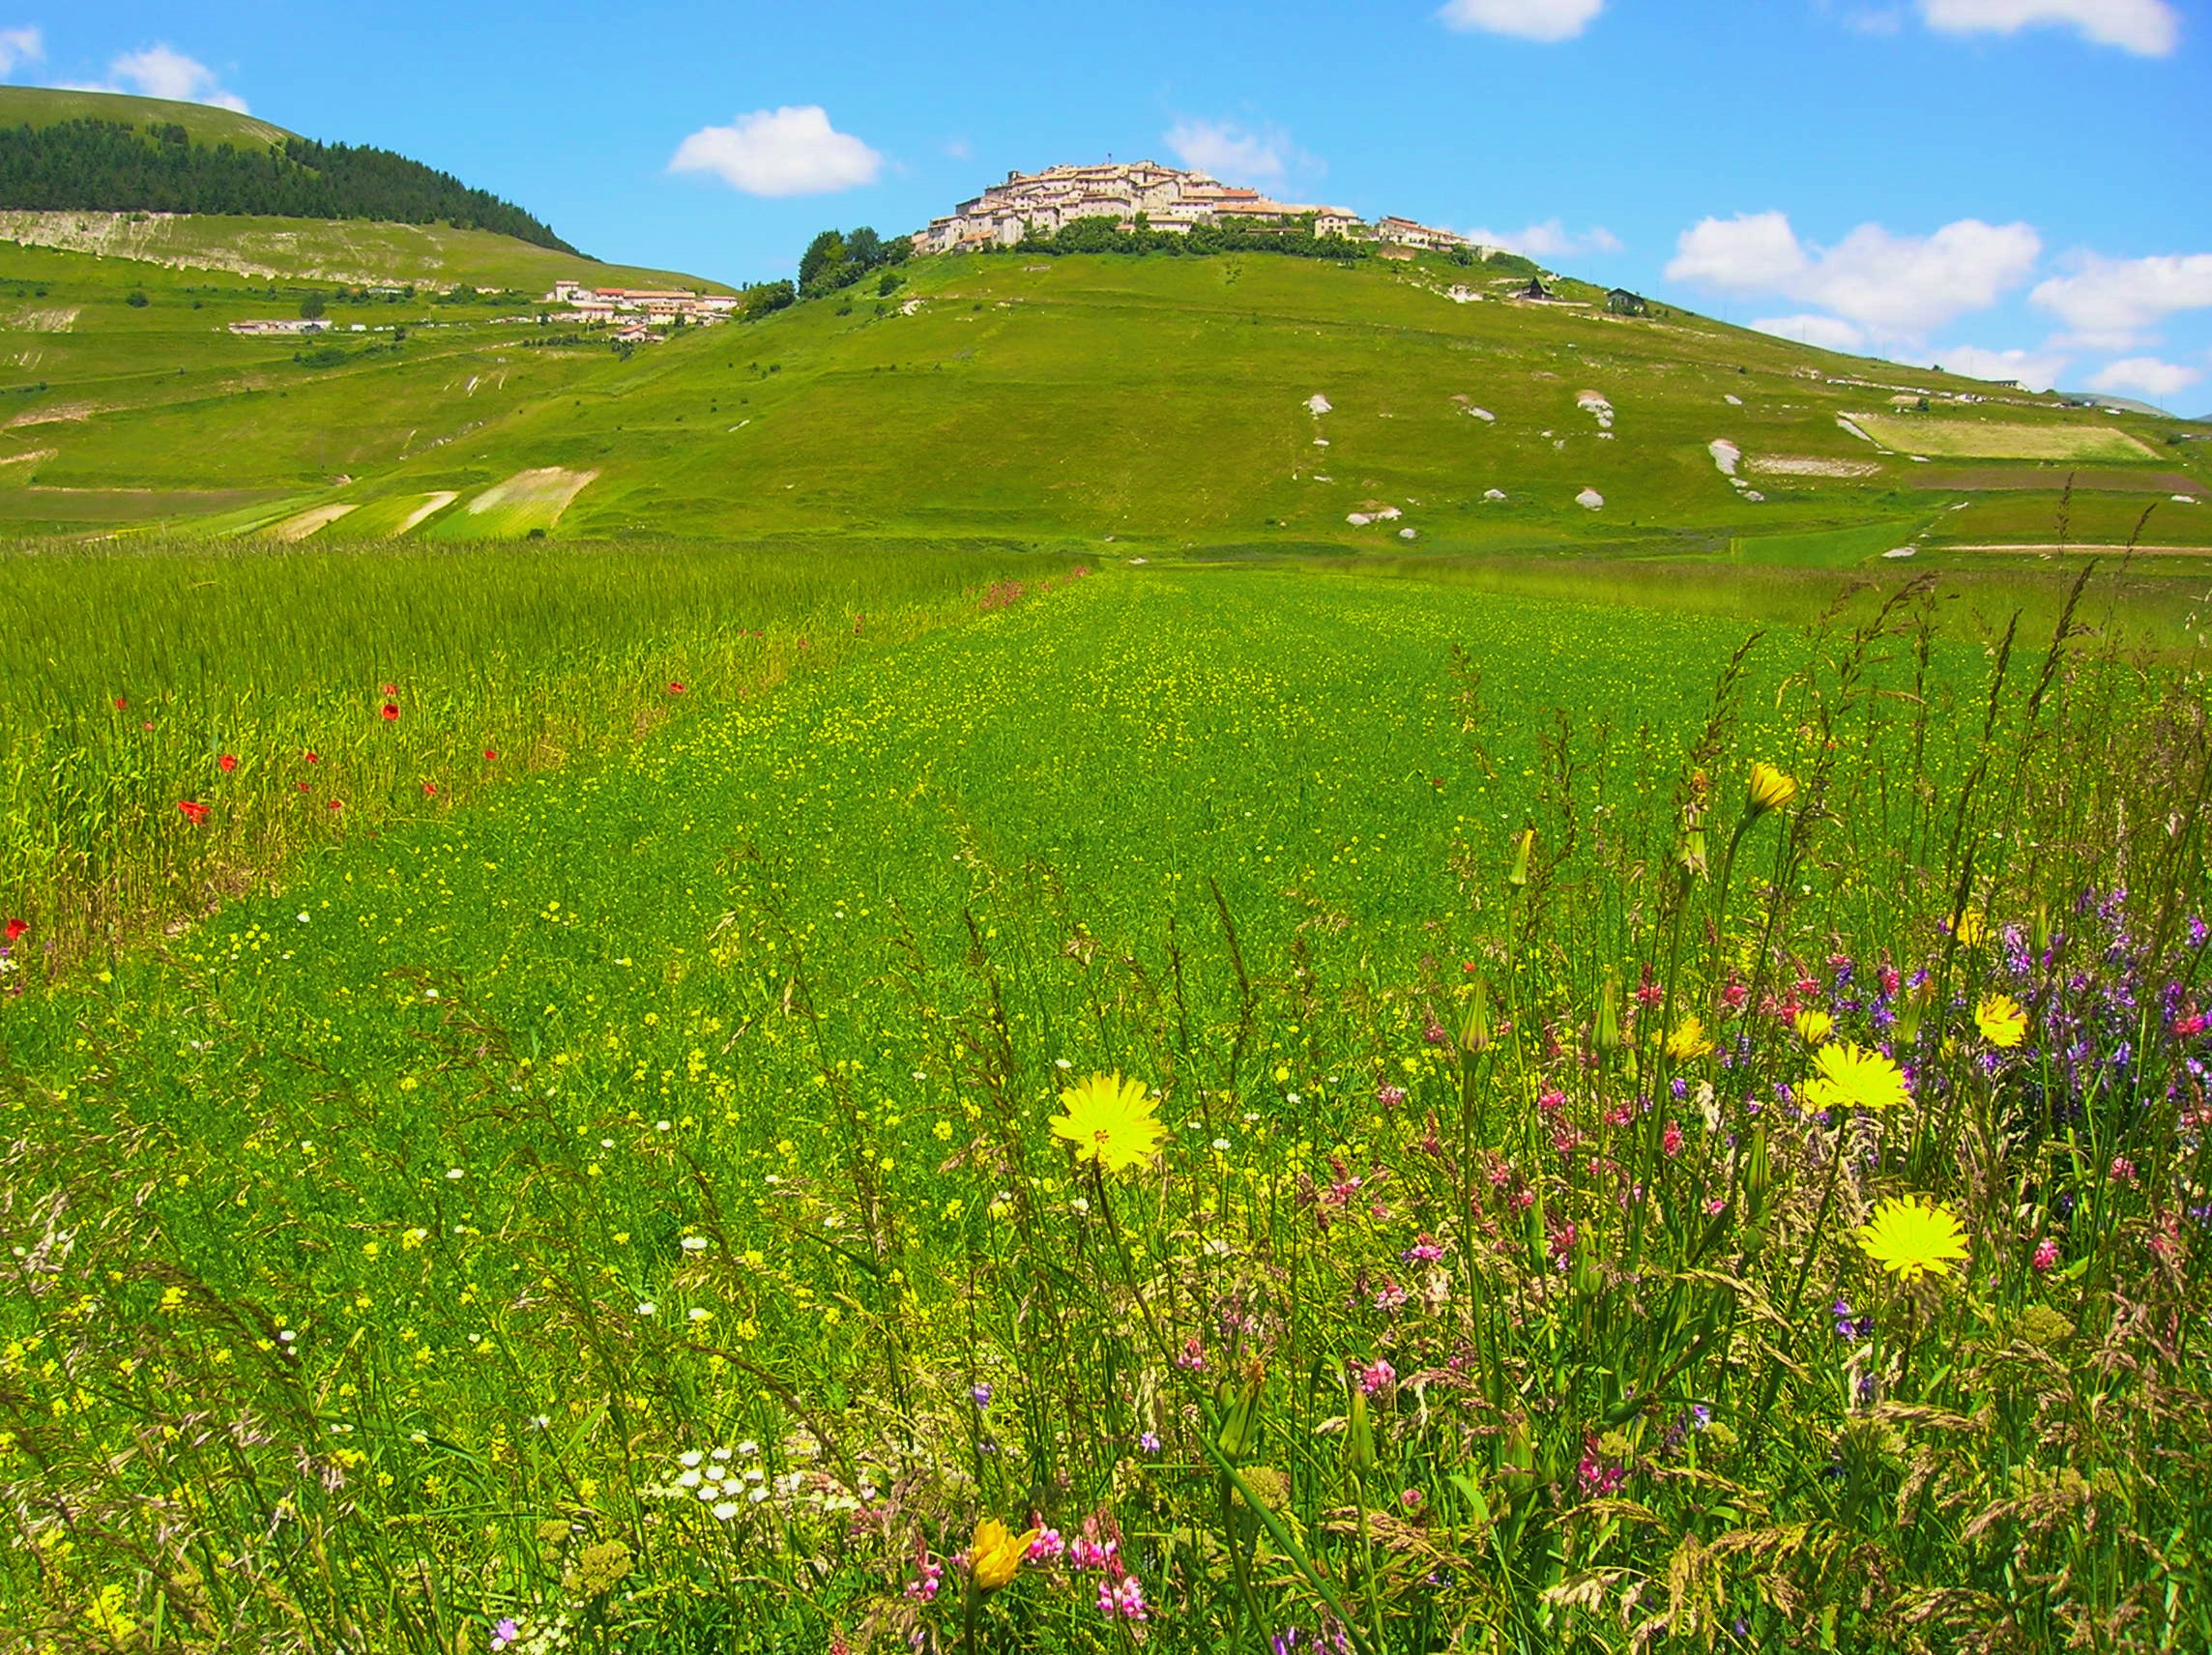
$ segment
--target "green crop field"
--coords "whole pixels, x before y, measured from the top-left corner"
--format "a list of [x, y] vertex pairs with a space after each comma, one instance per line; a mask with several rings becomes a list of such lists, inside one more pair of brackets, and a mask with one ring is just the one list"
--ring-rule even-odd
[[2158, 458], [2156, 451], [2128, 431], [2110, 426], [2085, 414], [2064, 422], [2027, 423], [1963, 419], [1938, 415], [1895, 417], [1854, 413], [1851, 418], [1876, 440], [1904, 452], [1959, 457], [2083, 462], [2144, 461]]
[[[138, 886], [190, 899], [157, 945], [118, 945], [0, 1005], [11, 1144], [0, 1177], [14, 1289], [0, 1304], [0, 1482], [15, 1535], [0, 1566], [14, 1646], [708, 1649], [1254, 1647], [1615, 1649], [1647, 1637], [1900, 1651], [2011, 1638], [2037, 1648], [2122, 1613], [2148, 1649], [2205, 1640], [2202, 1168], [2203, 812], [2167, 813], [2212, 778], [2199, 680], [2118, 653], [2095, 584], [2049, 633], [1946, 643], [1926, 582], [1801, 630], [1295, 566], [1185, 566], [1088, 572], [1021, 552], [802, 559], [614, 550], [40, 554], [11, 567], [10, 597], [76, 629], [35, 706], [117, 798], [143, 793]], [[12, 904], [82, 888], [80, 861], [22, 862]], [[9, 963], [34, 980], [67, 911], [33, 909]], [[306, 720], [270, 692], [359, 677]], [[118, 624], [174, 593], [174, 638]], [[195, 815], [161, 802], [196, 751]]]

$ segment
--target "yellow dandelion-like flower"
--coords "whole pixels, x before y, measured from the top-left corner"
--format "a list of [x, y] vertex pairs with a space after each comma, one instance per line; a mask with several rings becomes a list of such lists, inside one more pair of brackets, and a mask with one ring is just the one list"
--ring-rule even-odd
[[1953, 1263], [1968, 1257], [1965, 1234], [1955, 1215], [1942, 1206], [1923, 1203], [1917, 1195], [1882, 1202], [1870, 1222], [1855, 1231], [1855, 1239], [1868, 1258], [1889, 1273], [1908, 1283], [1925, 1274], [1949, 1276]]
[[1120, 1173], [1147, 1163], [1157, 1153], [1165, 1134], [1144, 1082], [1126, 1081], [1117, 1074], [1095, 1074], [1060, 1094], [1064, 1113], [1049, 1121], [1054, 1134], [1075, 1146], [1078, 1162], [1091, 1159], [1106, 1173]]
[[1817, 1073], [1805, 1088], [1806, 1100], [1816, 1109], [1861, 1108], [1879, 1111], [1910, 1103], [1910, 1094], [1899, 1065], [1881, 1053], [1848, 1042], [1821, 1046], [1815, 1059]]
[[1799, 1010], [1795, 1015], [1792, 1025], [1795, 1033], [1807, 1046], [1818, 1047], [1826, 1041], [1833, 1032], [1834, 1021], [1832, 1015], [1820, 1009], [1808, 1007]]
[[2016, 1001], [2000, 993], [1983, 995], [1977, 1003], [1975, 1011], [1976, 1026], [1985, 1039], [1994, 1047], [2008, 1050], [2021, 1046], [2026, 1029], [2026, 1016]]
[[1979, 946], [1985, 938], [1987, 928], [1985, 918], [1980, 911], [1969, 909], [1962, 912], [1952, 918], [1947, 927], [1962, 946], [1971, 948]]
[[1747, 797], [1746, 808], [1748, 816], [1757, 817], [1786, 805], [1793, 799], [1798, 790], [1798, 780], [1774, 766], [1761, 761], [1752, 766]]
[[1041, 1532], [1034, 1528], [1015, 1536], [996, 1518], [986, 1516], [978, 1522], [970, 1549], [971, 1577], [978, 1591], [989, 1592], [1004, 1586], [1014, 1578], [1030, 1547]]
[[1700, 1018], [1694, 1014], [1684, 1018], [1666, 1038], [1665, 1049], [1668, 1056], [1678, 1062], [1692, 1060], [1709, 1054], [1713, 1048]]

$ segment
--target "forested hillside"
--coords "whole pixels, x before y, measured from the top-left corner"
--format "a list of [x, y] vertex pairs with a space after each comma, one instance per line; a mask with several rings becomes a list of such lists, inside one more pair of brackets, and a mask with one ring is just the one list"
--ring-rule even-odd
[[519, 207], [397, 154], [373, 147], [320, 143], [288, 134], [269, 148], [195, 144], [181, 124], [79, 118], [50, 124], [0, 127], [0, 208], [44, 211], [132, 211], [370, 220], [482, 229], [560, 251], [576, 252], [545, 224]]

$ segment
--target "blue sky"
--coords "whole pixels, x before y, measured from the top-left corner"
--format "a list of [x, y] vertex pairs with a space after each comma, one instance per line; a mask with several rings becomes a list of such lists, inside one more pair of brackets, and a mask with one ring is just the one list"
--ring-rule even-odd
[[1011, 169], [1106, 157], [1182, 161], [1283, 196], [1416, 218], [1523, 247], [1552, 266], [1823, 343], [1995, 375], [2143, 396], [2189, 414], [2212, 407], [2212, 14], [2191, 0], [1281, 0], [1271, 5], [924, 5], [825, 0], [806, 6], [646, 0], [620, 8], [393, 1], [331, 10], [255, 0], [112, 0], [80, 12], [0, 2], [0, 78], [228, 101], [308, 135], [393, 147], [521, 202], [595, 255], [740, 281], [788, 274], [808, 236], [828, 224], [911, 230]]

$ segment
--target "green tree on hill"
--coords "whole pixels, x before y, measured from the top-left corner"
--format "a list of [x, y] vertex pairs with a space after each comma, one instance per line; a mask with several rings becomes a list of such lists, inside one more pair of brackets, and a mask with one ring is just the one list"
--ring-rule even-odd
[[310, 292], [300, 303], [298, 313], [304, 319], [321, 319], [326, 314], [326, 300], [320, 292]]

